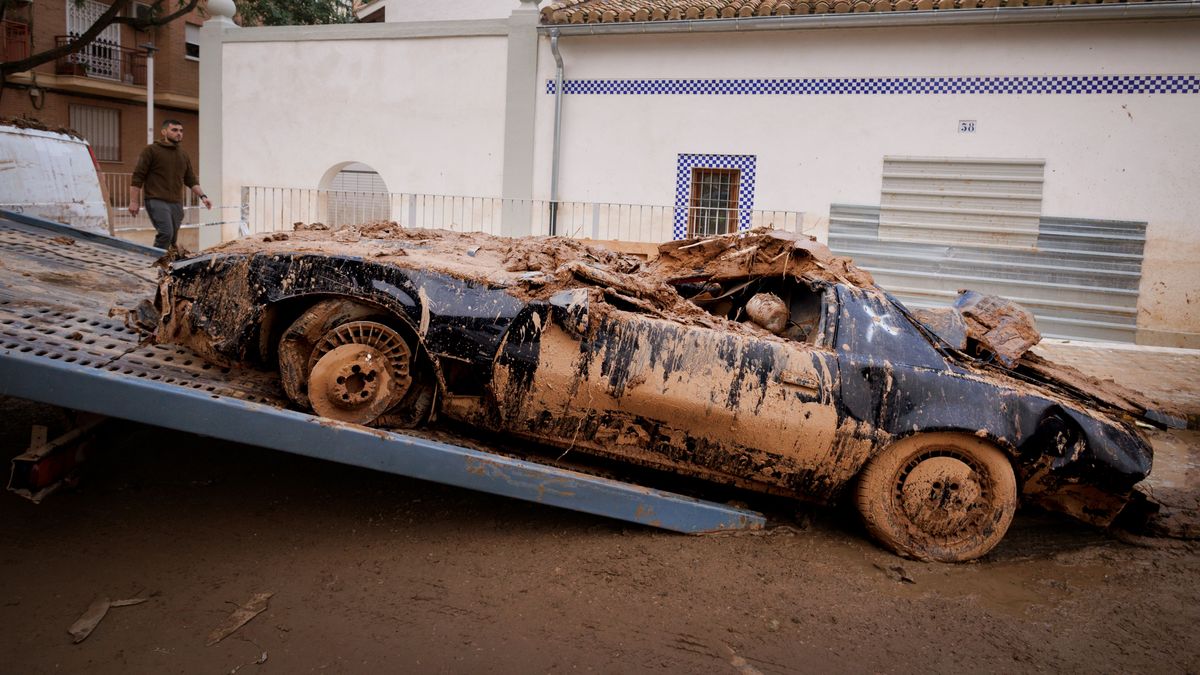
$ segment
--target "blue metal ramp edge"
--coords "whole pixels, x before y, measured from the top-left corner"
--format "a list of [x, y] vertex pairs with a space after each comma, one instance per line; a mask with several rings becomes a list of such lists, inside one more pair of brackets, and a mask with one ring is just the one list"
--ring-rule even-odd
[[30, 226], [44, 231], [106, 246], [120, 250], [148, 255], [153, 259], [163, 255], [165, 251], [156, 247], [139, 244], [121, 239], [110, 235], [100, 234], [78, 229], [71, 226], [37, 217], [11, 211], [0, 209], [0, 217], [21, 224]]
[[567, 470], [397, 433], [347, 424], [266, 405], [131, 377], [7, 349], [0, 352], [0, 394], [13, 396], [168, 428], [525, 500], [685, 533], [699, 534], [719, 531], [763, 528], [766, 518], [756, 512]]

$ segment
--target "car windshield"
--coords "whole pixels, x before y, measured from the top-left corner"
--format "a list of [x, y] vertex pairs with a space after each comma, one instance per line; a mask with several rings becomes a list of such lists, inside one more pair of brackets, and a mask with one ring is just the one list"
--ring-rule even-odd
[[921, 367], [942, 369], [946, 367], [946, 360], [925, 335], [909, 318], [901, 305], [893, 304], [894, 300], [881, 292], [858, 290], [843, 287], [839, 289], [839, 306], [836, 344], [839, 350], [863, 358]]

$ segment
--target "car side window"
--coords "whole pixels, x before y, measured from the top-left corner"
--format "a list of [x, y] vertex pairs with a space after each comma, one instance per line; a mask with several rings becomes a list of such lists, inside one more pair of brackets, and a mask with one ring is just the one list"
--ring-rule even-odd
[[713, 315], [737, 322], [749, 323], [760, 329], [800, 343], [817, 344], [822, 333], [825, 310], [825, 287], [818, 285], [812, 286], [789, 277], [784, 279], [759, 277], [725, 282], [704, 282], [678, 285], [677, 289], [684, 297]]

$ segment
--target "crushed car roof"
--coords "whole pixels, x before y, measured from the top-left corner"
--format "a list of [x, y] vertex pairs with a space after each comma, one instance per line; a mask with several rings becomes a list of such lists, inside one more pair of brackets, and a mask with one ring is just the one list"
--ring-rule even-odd
[[873, 278], [847, 258], [838, 256], [811, 237], [766, 228], [715, 237], [674, 241], [659, 246], [659, 257], [651, 262], [565, 237], [506, 238], [483, 233], [404, 228], [391, 221], [330, 229], [323, 225], [296, 223], [294, 232], [251, 236], [210, 249], [205, 253], [286, 255], [305, 254], [354, 257], [406, 268], [430, 270], [504, 287], [523, 299], [547, 299], [556, 292], [585, 283], [615, 298], [667, 319], [686, 323], [733, 328], [743, 326], [711, 315], [679, 295], [672, 284], [693, 280], [722, 282], [742, 278], [780, 276], [873, 288]]

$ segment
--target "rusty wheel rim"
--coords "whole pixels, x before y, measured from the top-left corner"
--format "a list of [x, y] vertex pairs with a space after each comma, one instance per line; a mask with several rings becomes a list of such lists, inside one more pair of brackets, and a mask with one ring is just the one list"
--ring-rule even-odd
[[896, 507], [917, 530], [945, 544], [960, 541], [980, 535], [986, 527], [988, 515], [994, 511], [992, 493], [988, 483], [986, 469], [966, 454], [949, 449], [938, 449], [919, 454], [908, 461], [897, 474], [894, 497]]
[[344, 324], [329, 331], [318, 343], [312, 354], [308, 388], [308, 395], [314, 410], [320, 415], [341, 421], [363, 424], [369, 424], [398, 401], [411, 386], [410, 351], [406, 343], [395, 331], [381, 324], [364, 321]]

